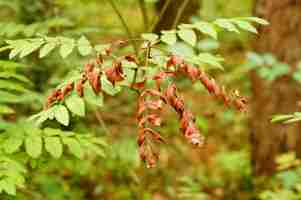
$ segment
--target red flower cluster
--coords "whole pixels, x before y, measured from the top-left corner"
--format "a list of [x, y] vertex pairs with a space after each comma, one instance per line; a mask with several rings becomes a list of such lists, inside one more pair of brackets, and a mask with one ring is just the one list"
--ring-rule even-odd
[[[186, 76], [194, 83], [199, 80], [202, 83], [209, 93], [222, 100], [226, 106], [231, 106], [231, 105], [238, 109], [240, 111], [245, 112], [246, 110], [247, 100], [243, 97], [239, 95], [238, 91], [235, 91], [229, 95], [226, 93], [225, 88], [218, 85], [213, 78], [210, 78], [205, 72], [198, 68], [194, 66], [184, 62], [185, 61], [178, 56], [174, 55], [171, 55], [167, 62], [167, 69], [168, 69], [172, 66], [173, 66], [177, 69], [172, 73], [178, 74], [182, 74]], [[171, 73], [173, 72], [169, 72], [167, 73]]]
[[201, 135], [195, 123], [195, 118], [191, 112], [186, 109], [185, 108], [184, 104], [184, 100], [178, 96], [177, 91], [177, 89], [175, 83], [171, 83], [168, 87], [165, 93], [166, 98], [168, 103], [177, 113], [180, 119], [180, 128], [183, 134], [188, 141], [192, 144], [196, 146], [200, 146], [204, 144], [204, 139]]
[[[195, 117], [185, 106], [184, 100], [179, 96], [175, 82], [170, 84], [166, 88], [162, 90], [162, 83], [165, 79], [182, 75], [186, 76], [194, 83], [199, 80], [208, 91], [211, 94], [220, 99], [228, 106], [233, 106], [240, 111], [246, 111], [246, 106], [247, 102], [245, 98], [239, 95], [238, 91], [234, 91], [230, 96], [226, 94], [224, 87], [220, 87], [217, 83], [204, 72], [196, 67], [187, 63], [179, 56], [172, 55], [168, 59], [166, 65], [167, 71], [161, 71], [152, 78], [156, 83], [156, 89], [145, 89], [146, 80], [139, 82], [133, 81], [130, 87], [133, 89], [142, 91], [138, 100], [138, 107], [137, 116], [139, 131], [138, 142], [140, 155], [141, 159], [147, 163], [149, 167], [154, 167], [160, 155], [153, 148], [152, 142], [164, 142], [163, 138], [158, 131], [155, 130], [154, 127], [160, 127], [162, 123], [161, 114], [164, 105], [168, 105], [175, 110], [179, 118], [180, 129], [186, 139], [192, 144], [196, 146], [203, 146], [204, 139], [197, 127], [195, 123]], [[125, 76], [123, 69], [121, 59], [138, 64], [137, 58], [132, 55], [128, 55], [114, 61], [111, 67], [101, 70], [103, 63], [103, 58], [100, 54], [95, 60], [85, 65], [81, 77], [76, 83], [72, 82], [63, 87], [52, 92], [48, 97], [45, 108], [47, 109], [56, 102], [61, 102], [75, 89], [79, 97], [84, 97], [84, 85], [87, 81], [97, 96], [102, 91], [101, 86], [101, 76], [104, 74], [114, 87], [116, 83], [124, 80]], [[112, 48], [105, 50], [104, 56], [110, 56]]]
[[[101, 77], [103, 73], [100, 69], [100, 67], [96, 67], [96, 66], [100, 66], [103, 64], [103, 60], [101, 56], [98, 56], [95, 60], [90, 62], [85, 65], [80, 79], [76, 82], [72, 82], [66, 85], [64, 88], [53, 91], [48, 97], [45, 107], [45, 109], [48, 109], [52, 104], [56, 102], [60, 102], [64, 101], [65, 97], [70, 94], [73, 90], [75, 84], [75, 89], [78, 95], [78, 96], [83, 97], [84, 95], [84, 84], [88, 81], [90, 86], [93, 90], [96, 95], [98, 95], [101, 91]], [[105, 74], [107, 78], [114, 86], [116, 82], [122, 81], [124, 78], [123, 70], [122, 69], [121, 62], [114, 62], [112, 66], [105, 71]]]
[[52, 103], [56, 101], [63, 101], [66, 95], [70, 94], [74, 87], [74, 84], [72, 83], [68, 84], [63, 88], [61, 89], [58, 89], [54, 91], [48, 96], [46, 105], [45, 107], [46, 109], [49, 108]]

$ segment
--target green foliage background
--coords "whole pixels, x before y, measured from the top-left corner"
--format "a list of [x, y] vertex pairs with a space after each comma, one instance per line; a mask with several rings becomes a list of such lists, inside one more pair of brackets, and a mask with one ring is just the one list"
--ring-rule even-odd
[[[196, 123], [207, 138], [206, 148], [196, 150], [187, 144], [178, 134], [178, 123], [173, 113], [166, 113], [166, 123], [162, 130], [169, 143], [160, 147], [161, 158], [158, 167], [149, 170], [139, 159], [136, 142], [136, 123], [134, 118], [136, 106], [136, 93], [124, 88], [117, 97], [108, 95], [96, 100], [99, 105], [95, 106], [95, 101], [90, 99], [90, 104], [80, 108], [72, 102], [81, 100], [73, 99], [68, 107], [73, 113], [69, 119], [62, 110], [53, 116], [61, 124], [47, 120], [46, 125], [53, 128], [37, 129], [34, 125], [28, 122], [27, 118], [43, 109], [43, 104], [51, 90], [74, 75], [89, 58], [82, 55], [89, 50], [85, 49], [74, 52], [62, 59], [58, 51], [53, 51], [44, 59], [39, 59], [39, 52], [28, 52], [24, 54], [33, 54], [26, 58], [9, 60], [9, 51], [1, 51], [0, 58], [0, 141], [1, 145], [0, 156], [0, 199], [11, 200], [59, 200], [70, 199], [74, 200], [91, 199], [121, 200], [214, 199], [247, 199], [254, 198], [266, 200], [271, 199], [300, 199], [300, 168], [282, 172], [271, 178], [256, 180], [252, 177], [248, 137], [247, 116], [225, 108], [214, 101], [200, 84], [191, 86], [186, 80], [179, 80], [180, 88], [188, 104], [197, 116]], [[0, 0], [0, 48], [6, 47], [5, 41], [44, 35], [50, 36], [81, 39], [84, 34], [90, 44], [103, 44], [127, 37], [116, 15], [106, 0]], [[247, 74], [251, 65], [270, 81], [287, 72], [273, 70], [273, 66], [283, 64], [277, 62], [269, 63], [268, 56], [249, 53], [250, 34], [244, 33], [237, 35], [230, 33], [219, 33], [220, 41], [215, 40], [211, 31], [196, 44], [198, 52], [205, 52], [222, 55], [226, 58], [223, 64], [224, 72], [214, 68], [208, 68], [210, 73], [220, 82], [240, 90], [243, 94], [250, 95], [250, 86]], [[221, 17], [229, 18], [250, 16], [253, 5], [253, 1], [223, 0], [214, 1], [203, 0], [199, 14], [192, 17], [192, 22], [203, 20], [211, 21]], [[131, 29], [137, 37], [144, 32], [139, 6], [136, 0], [115, 0]], [[183, 33], [182, 41], [170, 45], [168, 50], [185, 55], [191, 55], [196, 51], [189, 44], [196, 42]], [[147, 1], [147, 10], [150, 17], [156, 16], [154, 1]], [[284, 165], [297, 160], [294, 156], [286, 155], [280, 164]], [[218, 65], [220, 61], [207, 55], [208, 60]], [[167, 35], [163, 41], [169, 43], [171, 37]], [[120, 53], [129, 52], [131, 48], [124, 48]], [[108, 88], [109, 92], [115, 93], [116, 88]], [[255, 62], [266, 58], [266, 62]], [[80, 117], [86, 112], [86, 118]]]

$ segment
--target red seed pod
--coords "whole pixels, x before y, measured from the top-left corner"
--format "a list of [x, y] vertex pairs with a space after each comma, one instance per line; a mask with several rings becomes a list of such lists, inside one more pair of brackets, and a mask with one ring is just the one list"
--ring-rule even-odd
[[139, 135], [137, 142], [139, 146], [142, 146], [145, 142], [145, 138], [146, 140], [145, 135], [145, 134], [143, 130], [139, 132], [141, 132]]
[[153, 110], [161, 110], [163, 107], [163, 102], [160, 98], [159, 100], [147, 101], [145, 104], [146, 107]]
[[131, 88], [138, 90], [140, 90], [144, 88], [145, 88], [145, 86], [146, 80], [144, 80], [140, 82], [137, 82], [131, 85]]
[[220, 97], [221, 97], [223, 101], [226, 106], [230, 106], [230, 100], [226, 93], [225, 89], [223, 86], [221, 90]]
[[82, 79], [78, 81], [76, 85], [76, 90], [79, 97], [83, 97], [84, 95], [84, 90], [83, 83], [84, 83]]
[[87, 63], [84, 68], [84, 71], [86, 75], [93, 71], [94, 69], [94, 64], [90, 63]]
[[140, 145], [142, 146], [139, 146], [139, 153], [140, 159], [144, 162], [146, 162], [147, 155], [146, 150], [144, 145]]
[[98, 65], [102, 65], [104, 61], [102, 55], [99, 54], [99, 56], [98, 54], [96, 60], [95, 58], [95, 63]]
[[98, 94], [101, 90], [100, 74], [101, 73], [95, 72], [93, 76], [92, 85], [93, 90], [95, 94]]
[[126, 55], [124, 58], [129, 62], [133, 62], [137, 64], [137, 60], [134, 55]]
[[158, 156], [152, 155], [150, 156], [148, 156], [147, 159], [147, 168], [152, 168], [156, 167], [156, 163], [158, 159]]
[[64, 95], [61, 89], [58, 89], [57, 92], [57, 96], [58, 94], [57, 99], [59, 101], [63, 101], [65, 96]]
[[167, 68], [171, 67], [169, 66], [174, 66], [182, 64], [184, 60], [179, 56], [175, 55], [171, 55], [168, 60], [167, 63]]
[[192, 80], [193, 83], [198, 80], [201, 73], [200, 70], [195, 67], [191, 65], [185, 64], [187, 65], [186, 70], [187, 68], [187, 73], [188, 77]]
[[147, 117], [148, 122], [154, 126], [160, 126], [162, 122], [162, 121], [159, 115], [155, 114], [149, 114]]
[[112, 67], [106, 70], [105, 73], [109, 81], [110, 81], [114, 86], [116, 81], [117, 82], [124, 80], [124, 76], [121, 63], [119, 62], [114, 62]]
[[74, 88], [74, 83], [70, 83], [66, 85], [63, 90], [63, 95], [65, 96], [69, 94]]
[[105, 54], [106, 56], [110, 56], [112, 52], [112, 48], [110, 47], [105, 49]]

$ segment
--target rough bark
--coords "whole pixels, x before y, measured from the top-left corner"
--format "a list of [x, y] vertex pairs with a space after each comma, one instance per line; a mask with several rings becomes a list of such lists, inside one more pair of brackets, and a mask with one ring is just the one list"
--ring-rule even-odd
[[[154, 32], [159, 32], [162, 30], [167, 30], [171, 29], [178, 12], [183, 2], [183, 0], [172, 0], [163, 16], [162, 17], [155, 28]], [[200, 6], [199, 0], [188, 0], [190, 1], [186, 7], [185, 8], [180, 20], [180, 23], [184, 22], [188, 23], [191, 16], [196, 15], [199, 10]], [[166, 1], [167, 0], [159, 0], [156, 6], [156, 7], [159, 14], [164, 5]]]
[[[286, 113], [295, 112], [298, 108], [298, 103], [301, 99], [300, 86], [289, 77], [283, 77], [278, 79], [272, 83], [268, 83], [260, 78], [254, 71], [251, 75], [253, 96], [251, 108], [251, 134], [252, 152], [253, 170], [256, 175], [269, 175], [276, 171], [275, 157], [281, 152], [295, 150], [300, 156], [301, 150], [300, 144], [301, 140], [300, 124], [294, 124], [287, 126], [271, 124], [270, 119], [273, 114]], [[255, 10], [256, 15], [266, 19], [270, 22], [269, 26], [261, 29], [259, 38], [254, 43], [256, 52], [269, 52], [274, 54], [279, 60], [289, 64], [293, 69], [300, 60], [301, 54], [301, 0], [257, 0]]]

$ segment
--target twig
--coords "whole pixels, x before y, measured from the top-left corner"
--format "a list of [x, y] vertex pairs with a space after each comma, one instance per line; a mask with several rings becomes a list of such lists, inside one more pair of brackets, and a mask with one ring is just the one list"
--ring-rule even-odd
[[139, 0], [139, 4], [140, 8], [143, 18], [144, 26], [146, 32], [148, 30], [149, 22], [149, 21], [146, 8], [145, 1], [143, 0]]
[[158, 24], [163, 16], [172, 0], [166, 0], [163, 6], [163, 8], [162, 8], [158, 17], [156, 15], [155, 17], [151, 26], [151, 27], [150, 31], [153, 32], [155, 28]]
[[[108, 1], [112, 7], [115, 12], [118, 16], [127, 34], [130, 39], [133, 39], [133, 35], [123, 17], [121, 13], [118, 9], [115, 3], [114, 4], [114, 0], [108, 0]], [[134, 40], [130, 40], [131, 43], [134, 49], [136, 56], [138, 56], [138, 48]]]
[[96, 110], [95, 113], [95, 115], [100, 124], [106, 135], [110, 135], [110, 132], [105, 123], [103, 119], [99, 110]]
[[183, 0], [183, 2], [180, 7], [177, 13], [175, 20], [173, 24], [172, 29], [175, 29], [179, 22], [185, 9], [189, 2], [189, 0]]

